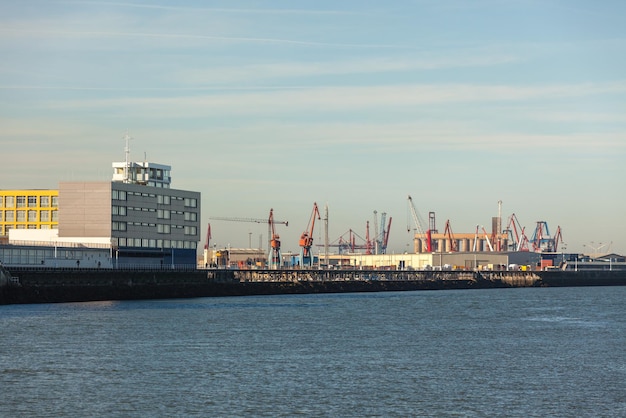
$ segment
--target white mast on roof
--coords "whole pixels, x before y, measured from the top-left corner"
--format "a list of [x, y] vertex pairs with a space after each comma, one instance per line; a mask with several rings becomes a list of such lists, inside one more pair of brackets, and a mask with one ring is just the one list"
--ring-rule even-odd
[[130, 183], [130, 148], [129, 141], [133, 138], [128, 134], [128, 130], [127, 130], [123, 138], [126, 142], [125, 150], [125, 154], [124, 183]]

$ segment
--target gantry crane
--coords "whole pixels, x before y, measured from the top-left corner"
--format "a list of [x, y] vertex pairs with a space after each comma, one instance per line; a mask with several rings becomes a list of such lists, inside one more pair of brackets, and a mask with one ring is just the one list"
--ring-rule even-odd
[[562, 240], [561, 231], [560, 225], [557, 229], [557, 234], [553, 237], [551, 237], [549, 232], [548, 225], [546, 221], [537, 221], [536, 228], [534, 232], [530, 241], [534, 252], [558, 252], [558, 247], [559, 241]]
[[313, 244], [313, 235], [316, 217], [319, 221], [321, 218], [317, 204], [318, 203], [314, 203], [312, 213], [306, 230], [302, 234], [300, 238], [299, 244], [301, 248], [300, 256], [300, 260], [301, 266], [307, 265], [312, 268], [313, 262], [313, 257], [311, 254], [311, 247]]

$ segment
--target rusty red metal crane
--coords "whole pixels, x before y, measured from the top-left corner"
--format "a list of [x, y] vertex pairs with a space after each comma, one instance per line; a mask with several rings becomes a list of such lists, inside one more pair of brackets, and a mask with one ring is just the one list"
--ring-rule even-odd
[[301, 248], [300, 256], [300, 260], [301, 266], [305, 266], [312, 267], [313, 263], [313, 257], [311, 254], [311, 247], [313, 244], [313, 235], [315, 223], [316, 219], [320, 220], [321, 218], [318, 207], [317, 203], [313, 203], [313, 208], [309, 222], [306, 230], [302, 234], [299, 241], [299, 244]]
[[[458, 250], [457, 242], [452, 231], [449, 220], [447, 220], [445, 226], [444, 235], [447, 239], [449, 243], [449, 251], [452, 252], [457, 252]], [[441, 249], [442, 253], [445, 249]]]

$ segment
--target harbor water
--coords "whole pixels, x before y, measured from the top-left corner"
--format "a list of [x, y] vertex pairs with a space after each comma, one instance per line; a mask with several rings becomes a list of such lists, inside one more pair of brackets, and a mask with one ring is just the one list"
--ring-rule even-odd
[[0, 306], [0, 416], [84, 417], [89, 416], [143, 417], [333, 416], [344, 417], [471, 416], [536, 417], [626, 416], [626, 287], [580, 287], [576, 288], [529, 288], [234, 297], [167, 300]]

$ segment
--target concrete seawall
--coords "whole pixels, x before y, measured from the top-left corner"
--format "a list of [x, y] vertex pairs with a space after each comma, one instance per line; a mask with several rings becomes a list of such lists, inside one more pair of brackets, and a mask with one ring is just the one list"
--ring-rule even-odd
[[0, 304], [75, 302], [88, 301], [179, 298], [284, 294], [367, 292], [425, 290], [465, 289], [513, 287], [614, 285], [626, 285], [626, 272], [511, 272], [348, 270], [196, 270], [184, 271], [162, 270], [48, 269], [13, 269], [0, 287]]

